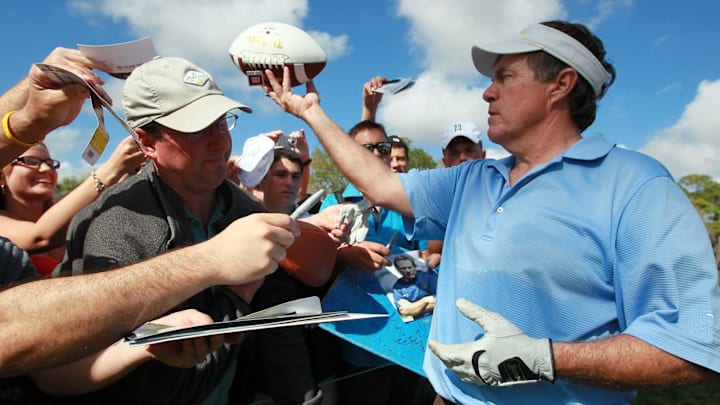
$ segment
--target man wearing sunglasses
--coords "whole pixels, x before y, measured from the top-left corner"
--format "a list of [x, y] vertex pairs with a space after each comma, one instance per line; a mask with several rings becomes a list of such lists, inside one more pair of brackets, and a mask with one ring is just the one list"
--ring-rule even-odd
[[[369, 272], [373, 272], [390, 264], [386, 256], [412, 250], [419, 250], [418, 242], [407, 240], [404, 235], [401, 215], [397, 212], [376, 207], [368, 219], [368, 232], [364, 241], [338, 248], [337, 263], [342, 266], [348, 266]], [[403, 372], [400, 366], [380, 367], [387, 365], [387, 361], [349, 343], [341, 342], [344, 375], [358, 374], [340, 382], [339, 390], [340, 402], [344, 404], [363, 403], [374, 403], [381, 404], [390, 401], [394, 390], [393, 384], [398, 382], [396, 375]], [[389, 140], [383, 125], [371, 120], [362, 120], [349, 130], [349, 135], [390, 169], [391, 152], [393, 145]], [[327, 195], [319, 211], [331, 206], [344, 203], [358, 203], [365, 198], [351, 182], [342, 192]], [[401, 236], [387, 246], [394, 234], [399, 231]], [[376, 367], [380, 369], [370, 371]]]
[[[236, 219], [265, 210], [262, 205], [226, 179], [226, 164], [232, 149], [231, 132], [241, 111], [251, 113], [250, 108], [225, 96], [214, 80], [207, 72], [185, 59], [164, 57], [154, 59], [135, 69], [126, 82], [123, 91], [123, 107], [128, 123], [135, 131], [148, 162], [137, 176], [105, 191], [96, 202], [77, 214], [70, 226], [66, 256], [61, 264], [60, 274], [88, 273], [137, 262], [176, 248], [205, 241], [221, 231]], [[206, 402], [225, 403], [234, 373], [239, 346], [224, 345], [195, 367], [188, 369], [172, 368], [156, 362], [144, 363], [122, 379], [87, 396], [95, 402], [195, 403]], [[211, 315], [216, 321], [231, 319], [249, 311], [247, 305], [262, 280], [247, 285], [211, 287], [185, 301], [180, 307], [193, 308]], [[237, 246], [248, 251], [247, 261], [259, 260], [265, 246]]]

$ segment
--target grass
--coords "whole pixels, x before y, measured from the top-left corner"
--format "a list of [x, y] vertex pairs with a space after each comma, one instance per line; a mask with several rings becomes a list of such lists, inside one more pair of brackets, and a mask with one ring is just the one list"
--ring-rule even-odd
[[635, 400], [631, 401], [631, 405], [658, 405], [662, 404], [685, 405], [708, 404], [720, 404], [720, 383], [703, 385], [696, 385], [649, 390], [640, 390]]

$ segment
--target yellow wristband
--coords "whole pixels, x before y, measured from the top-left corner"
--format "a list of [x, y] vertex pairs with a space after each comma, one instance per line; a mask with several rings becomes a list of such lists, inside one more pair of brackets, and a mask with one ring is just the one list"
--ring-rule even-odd
[[18, 146], [29, 148], [35, 145], [37, 143], [28, 143], [24, 142], [16, 137], [12, 132], [10, 128], [9, 121], [10, 116], [15, 112], [15, 110], [7, 112], [3, 117], [2, 124], [4, 133], [7, 139], [12, 143]]

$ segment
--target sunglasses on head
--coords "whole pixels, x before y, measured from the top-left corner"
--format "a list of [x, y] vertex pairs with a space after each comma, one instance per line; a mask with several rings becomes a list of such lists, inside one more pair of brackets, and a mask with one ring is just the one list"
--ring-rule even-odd
[[391, 152], [391, 142], [380, 142], [373, 144], [363, 144], [363, 145], [366, 149], [372, 153], [373, 153], [374, 149], [377, 149], [380, 154], [383, 155], [389, 155]]
[[23, 164], [27, 166], [38, 167], [43, 163], [44, 163], [53, 169], [59, 169], [61, 163], [57, 160], [53, 159], [43, 159], [38, 157], [28, 156], [22, 156], [24, 157], [19, 157], [13, 160], [12, 165]]

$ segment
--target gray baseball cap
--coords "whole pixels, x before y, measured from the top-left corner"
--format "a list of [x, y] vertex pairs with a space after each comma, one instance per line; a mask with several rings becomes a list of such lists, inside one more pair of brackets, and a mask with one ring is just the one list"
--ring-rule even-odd
[[209, 73], [187, 60], [173, 57], [157, 57], [135, 69], [127, 79], [123, 89], [122, 103], [128, 124], [133, 128], [141, 127], [153, 121], [179, 132], [197, 132], [207, 127], [230, 111], [236, 109], [251, 113], [250, 108], [225, 96]]

